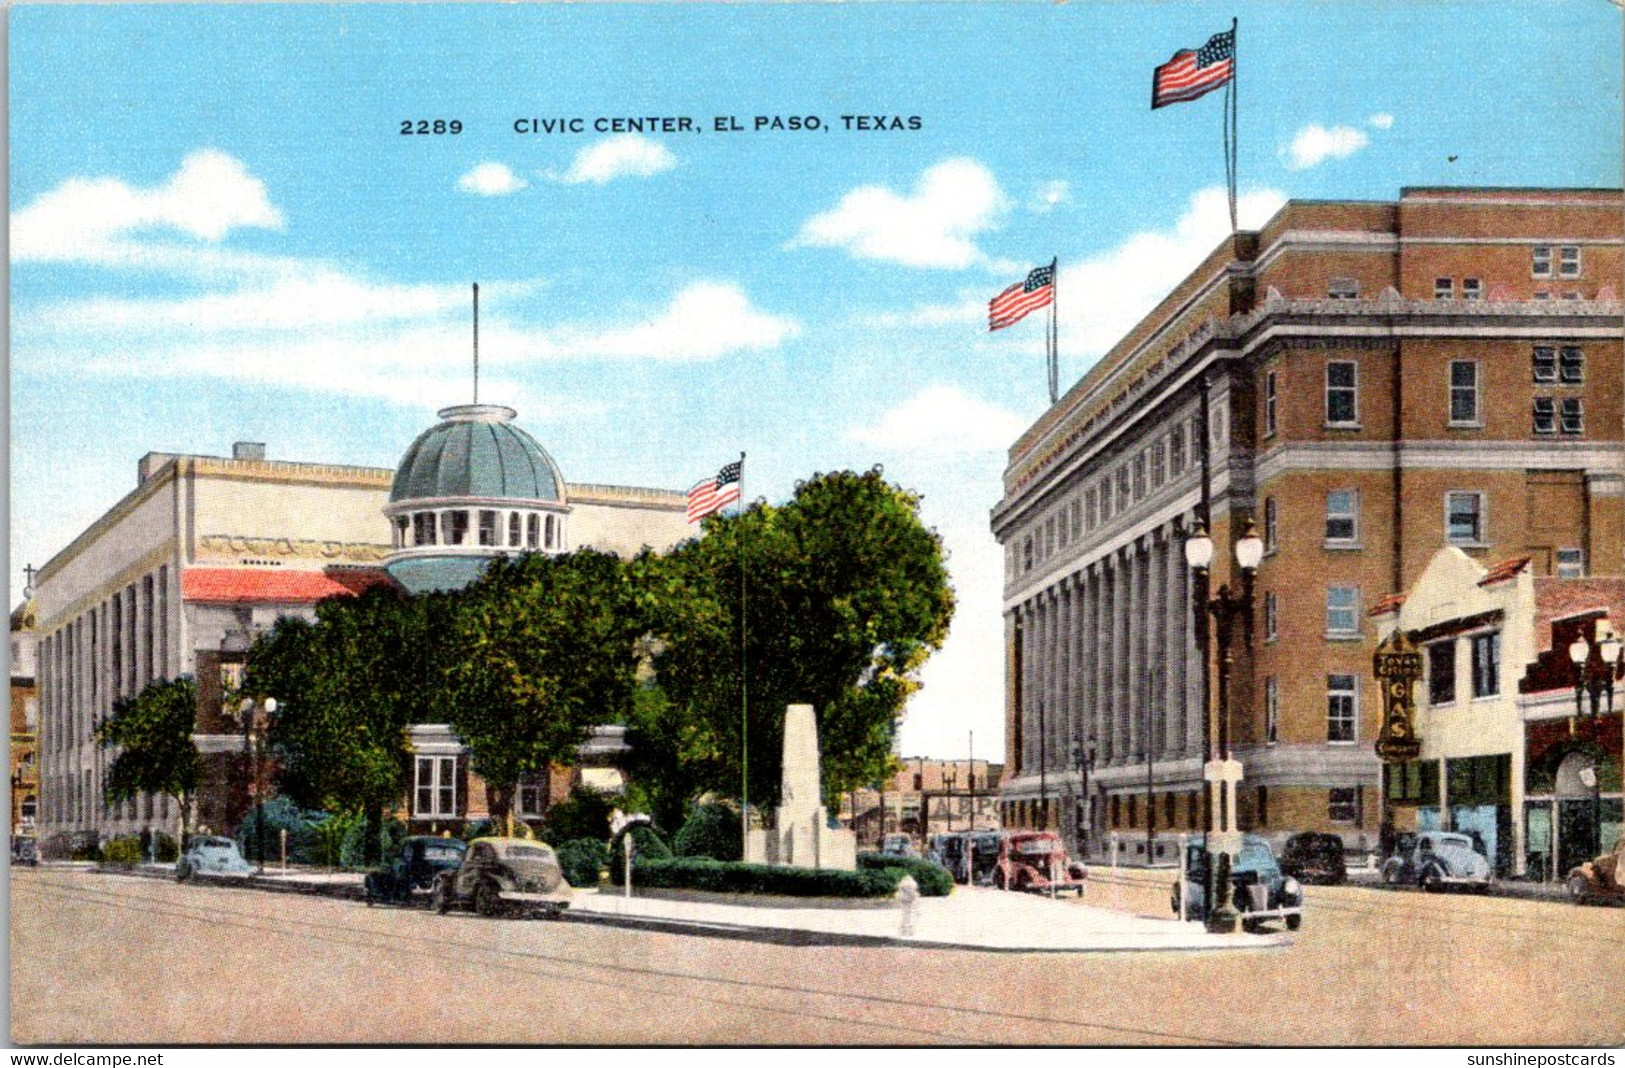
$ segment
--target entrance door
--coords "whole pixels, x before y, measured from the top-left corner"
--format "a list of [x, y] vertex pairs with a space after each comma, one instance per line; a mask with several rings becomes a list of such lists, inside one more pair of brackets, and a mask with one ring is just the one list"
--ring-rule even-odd
[[1558, 801], [1559, 824], [1558, 833], [1559, 858], [1556, 873], [1559, 877], [1566, 876], [1570, 869], [1591, 859], [1599, 853], [1597, 846], [1597, 825], [1594, 817], [1595, 807], [1590, 798], [1580, 799], [1563, 799]]

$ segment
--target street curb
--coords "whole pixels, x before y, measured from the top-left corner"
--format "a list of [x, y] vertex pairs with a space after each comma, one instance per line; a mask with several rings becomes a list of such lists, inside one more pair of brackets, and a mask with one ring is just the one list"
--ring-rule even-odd
[[[195, 873], [185, 882], [200, 885], [326, 897], [337, 899], [364, 901], [366, 897], [364, 889], [359, 886], [324, 884], [298, 883], [253, 875], [243, 876], [230, 876], [205, 873]], [[99, 866], [90, 870], [100, 874], [118, 875], [172, 882], [176, 881], [173, 873], [133, 867]]]

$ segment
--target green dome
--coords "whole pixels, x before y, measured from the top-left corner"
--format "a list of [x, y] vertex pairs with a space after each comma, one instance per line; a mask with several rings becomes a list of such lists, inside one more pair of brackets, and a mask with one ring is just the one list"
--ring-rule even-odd
[[564, 503], [564, 482], [555, 462], [530, 434], [510, 422], [517, 414], [513, 409], [496, 405], [464, 405], [442, 409], [438, 414], [442, 421], [419, 436], [407, 451], [397, 468], [390, 495], [391, 503], [424, 499], [461, 498], [507, 499]]

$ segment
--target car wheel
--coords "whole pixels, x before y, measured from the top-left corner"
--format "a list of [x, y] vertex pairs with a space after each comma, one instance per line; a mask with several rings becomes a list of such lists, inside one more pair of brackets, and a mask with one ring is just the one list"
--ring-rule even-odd
[[1385, 885], [1396, 888], [1401, 884], [1401, 876], [1400, 867], [1396, 864], [1390, 863], [1383, 868], [1383, 880]]
[[439, 880], [435, 884], [431, 893], [433, 906], [436, 913], [443, 915], [449, 913], [451, 906], [451, 888], [449, 880]]
[[1430, 866], [1423, 871], [1419, 879], [1418, 885], [1424, 892], [1436, 892], [1442, 889], [1442, 883], [1439, 871], [1436, 867]]
[[1006, 876], [1002, 869], [995, 871], [993, 879], [993, 886], [997, 889], [1002, 891], [1008, 889]]
[[501, 900], [496, 887], [489, 883], [482, 883], [477, 887], [474, 897], [474, 907], [477, 914], [487, 918], [496, 916], [501, 910]]
[[1575, 905], [1587, 905], [1589, 898], [1589, 883], [1583, 875], [1575, 875], [1570, 877], [1568, 884], [1569, 895]]
[[185, 882], [191, 877], [192, 873], [189, 863], [184, 860], [177, 862], [176, 873], [176, 878], [178, 882]]
[[1296, 931], [1301, 927], [1302, 919], [1301, 914], [1290, 914], [1285, 919], [1286, 928], [1290, 931]]

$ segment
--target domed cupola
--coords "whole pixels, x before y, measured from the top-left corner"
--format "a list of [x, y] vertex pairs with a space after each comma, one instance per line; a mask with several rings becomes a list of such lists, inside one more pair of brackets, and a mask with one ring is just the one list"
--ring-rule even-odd
[[565, 523], [569, 511], [565, 481], [555, 462], [532, 436], [512, 422], [518, 413], [501, 405], [471, 404], [441, 409], [440, 422], [417, 437], [398, 466], [385, 512], [391, 521], [393, 550], [385, 561], [390, 574], [412, 593], [461, 588], [475, 579], [492, 558], [526, 552], [562, 553], [567, 547]]

